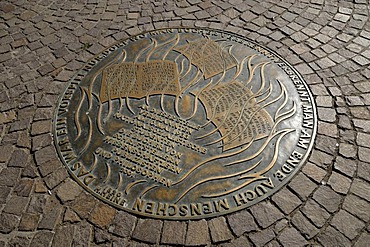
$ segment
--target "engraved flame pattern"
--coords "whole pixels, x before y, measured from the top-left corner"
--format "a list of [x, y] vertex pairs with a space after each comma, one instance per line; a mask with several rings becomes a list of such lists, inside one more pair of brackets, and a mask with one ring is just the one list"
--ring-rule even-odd
[[[133, 117], [137, 115], [138, 106], [144, 103], [148, 106], [152, 104], [159, 110], [173, 115], [180, 119], [199, 124], [200, 128], [192, 134], [192, 141], [214, 151], [207, 153], [206, 158], [196, 153], [182, 160], [183, 172], [176, 177], [169, 188], [153, 183], [142, 177], [130, 182], [120, 172], [119, 176], [113, 172], [113, 163], [105, 162], [106, 172], [102, 175], [104, 184], [116, 181], [115, 189], [121, 189], [128, 195], [138, 188], [137, 197], [162, 198], [170, 202], [178, 202], [187, 197], [193, 199], [200, 194], [202, 198], [211, 198], [222, 197], [239, 190], [256, 181], [268, 179], [263, 176], [275, 165], [283, 138], [296, 130], [280, 128], [280, 124], [291, 117], [296, 113], [296, 105], [288, 99], [286, 89], [278, 80], [265, 80], [265, 70], [269, 65], [269, 61], [264, 61], [262, 56], [251, 54], [237, 59], [233, 52], [235, 45], [223, 40], [212, 40], [208, 37], [189, 40], [184, 40], [179, 33], [165, 40], [152, 38], [144, 40], [136, 53], [123, 49], [110, 61], [89, 75], [87, 79], [88, 85], [81, 87], [78, 107], [74, 114], [74, 120], [77, 132], [74, 139], [84, 143], [80, 151], [80, 157], [84, 157], [86, 150], [95, 148], [91, 142], [93, 129], [97, 129], [101, 138], [106, 135], [114, 111]], [[93, 165], [90, 170], [94, 171], [98, 165], [98, 158], [93, 154]], [[85, 119], [87, 134], [82, 134], [81, 119]], [[267, 157], [261, 154], [268, 149], [273, 152]], [[273, 105], [277, 106], [274, 113], [266, 109]], [[223, 188], [208, 185], [218, 181]], [[96, 116], [89, 115], [97, 106]], [[252, 145], [255, 149], [254, 153], [249, 152]], [[256, 85], [252, 86], [252, 81], [260, 81]], [[274, 147], [269, 146], [273, 141]], [[182, 193], [173, 193], [178, 190]]]

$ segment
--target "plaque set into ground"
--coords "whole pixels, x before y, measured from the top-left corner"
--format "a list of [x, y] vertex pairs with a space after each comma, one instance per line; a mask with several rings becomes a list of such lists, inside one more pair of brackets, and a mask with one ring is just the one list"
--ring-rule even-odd
[[154, 218], [183, 220], [207, 218], [234, 212], [259, 202], [274, 193], [290, 180], [305, 162], [311, 150], [316, 132], [316, 110], [313, 98], [306, 84], [294, 68], [272, 51], [242, 36], [222, 31], [207, 29], [172, 28], [151, 31], [124, 40], [104, 51], [86, 64], [70, 82], [60, 99], [55, 113], [54, 128], [54, 139], [60, 158], [76, 181], [94, 196], [116, 207], [135, 214]]

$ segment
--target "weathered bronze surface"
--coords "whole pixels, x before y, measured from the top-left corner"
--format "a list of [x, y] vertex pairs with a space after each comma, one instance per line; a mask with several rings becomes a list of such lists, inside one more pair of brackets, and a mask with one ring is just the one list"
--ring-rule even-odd
[[60, 157], [71, 174], [86, 190], [109, 204], [136, 214], [163, 219], [197, 219], [226, 214], [253, 205], [274, 193], [298, 171], [309, 155], [316, 132], [316, 111], [312, 96], [301, 76], [285, 61], [273, 52], [243, 37], [227, 32], [205, 29], [171, 28], [145, 33], [120, 42], [103, 52], [86, 64], [70, 82], [60, 100], [55, 114], [54, 139]]

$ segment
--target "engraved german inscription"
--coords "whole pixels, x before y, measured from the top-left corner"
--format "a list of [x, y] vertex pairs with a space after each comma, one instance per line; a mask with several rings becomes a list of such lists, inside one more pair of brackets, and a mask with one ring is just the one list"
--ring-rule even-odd
[[222, 215], [242, 209], [259, 202], [279, 190], [302, 166], [310, 154], [317, 129], [315, 103], [307, 85], [297, 71], [282, 58], [268, 49], [239, 35], [210, 29], [169, 28], [144, 33], [119, 42], [89, 61], [70, 81], [65, 91], [60, 97], [54, 119], [54, 141], [60, 158], [74, 179], [90, 193], [109, 204], [132, 213], [148, 217], [179, 220], [198, 219]]

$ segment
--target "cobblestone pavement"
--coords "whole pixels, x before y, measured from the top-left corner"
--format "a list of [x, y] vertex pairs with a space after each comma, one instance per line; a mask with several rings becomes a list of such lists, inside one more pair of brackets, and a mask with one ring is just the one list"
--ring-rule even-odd
[[[368, 0], [341, 1], [331, 0], [270, 0], [266, 1], [216, 0], [138, 1], [112, 0], [108, 1], [90, 0], [67, 1], [61, 0], [16, 0], [0, 2], [0, 187], [0, 246], [133, 246], [170, 245], [275, 246], [369, 246], [370, 240], [370, 163], [370, 28]], [[315, 147], [307, 163], [287, 186], [267, 200], [240, 212], [208, 220], [181, 222], [139, 218], [113, 208], [91, 196], [72, 180], [57, 157], [50, 132], [53, 112], [57, 99], [69, 80], [87, 60], [118, 40], [143, 31], [169, 26], [210, 27], [239, 33], [272, 49], [285, 58], [298, 69], [308, 83], [317, 102], [319, 123]]]

